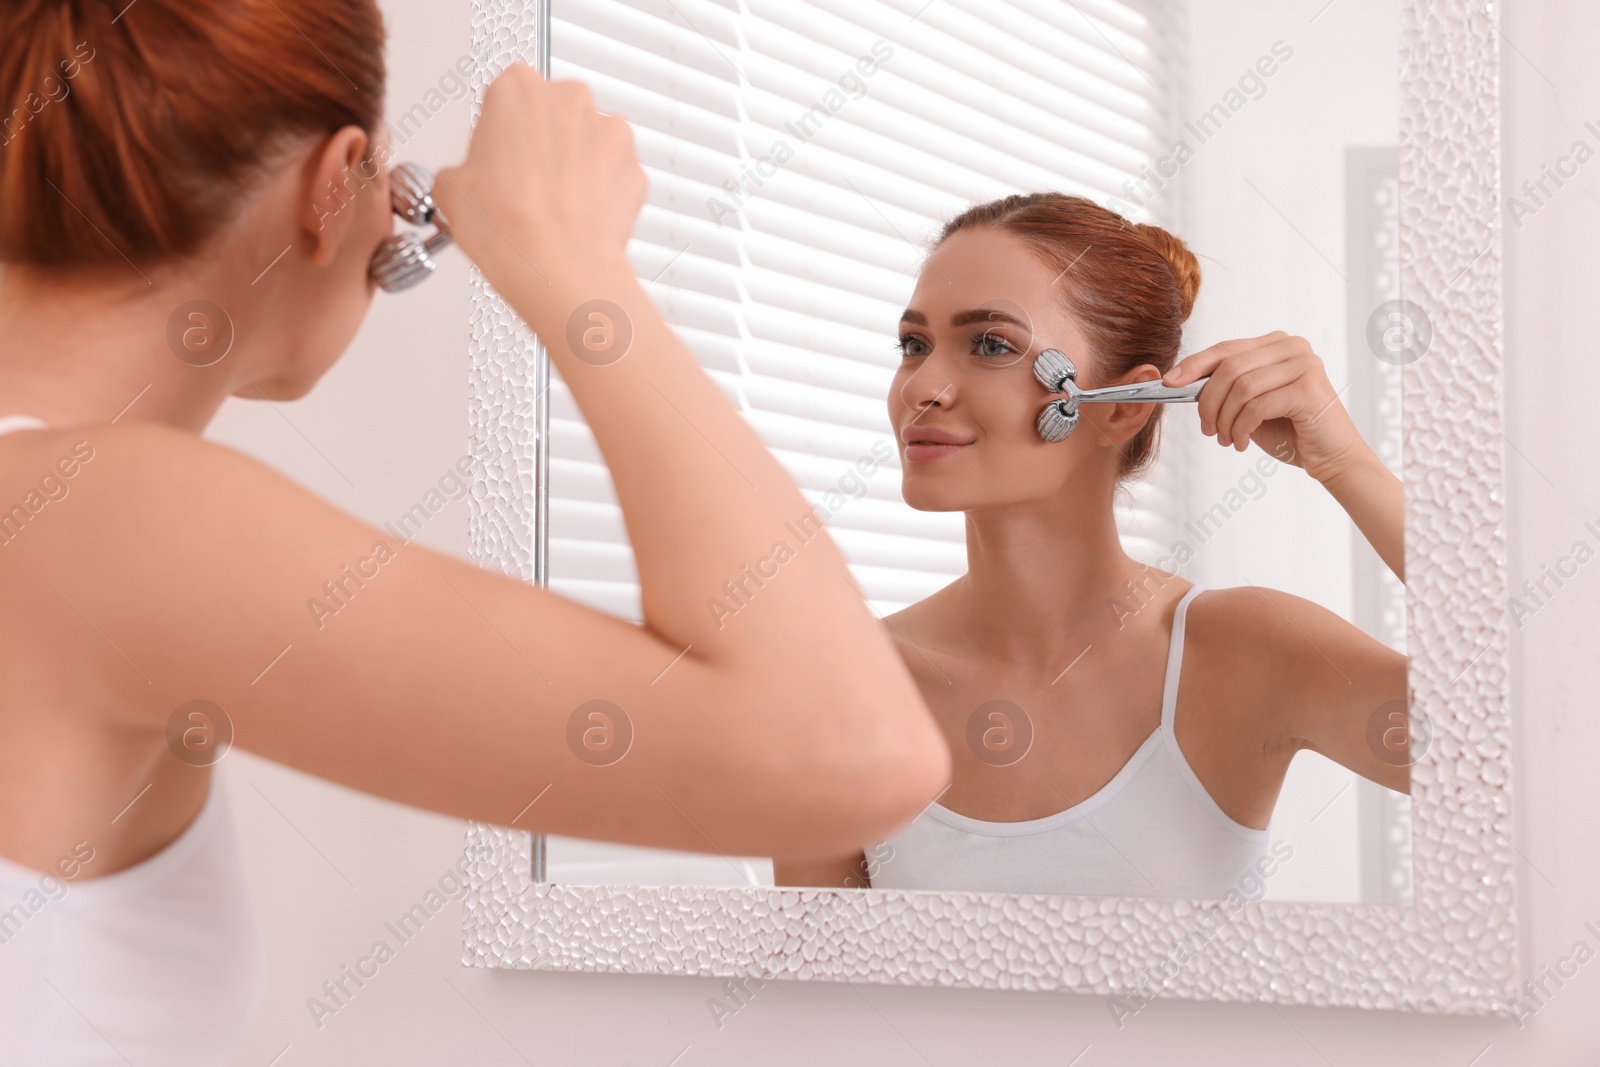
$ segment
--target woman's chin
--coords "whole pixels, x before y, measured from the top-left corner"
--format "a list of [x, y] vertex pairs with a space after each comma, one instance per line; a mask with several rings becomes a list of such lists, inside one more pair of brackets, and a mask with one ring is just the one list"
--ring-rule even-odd
[[954, 486], [938, 486], [915, 483], [921, 479], [906, 478], [902, 485], [902, 495], [906, 504], [915, 510], [931, 512], [947, 512], [964, 510], [968, 498], [967, 494], [956, 490]]

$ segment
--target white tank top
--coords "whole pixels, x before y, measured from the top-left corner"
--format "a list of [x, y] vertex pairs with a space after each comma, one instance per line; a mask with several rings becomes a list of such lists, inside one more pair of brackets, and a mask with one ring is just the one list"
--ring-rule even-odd
[[[259, 922], [242, 863], [220, 768], [212, 767], [209, 792], [196, 818], [165, 849], [130, 867], [96, 878], [92, 855], [93, 842], [62, 858], [67, 866], [40, 872], [0, 857], [0, 1063], [25, 1067], [144, 1067], [216, 1067], [230, 1062], [252, 1027], [264, 993], [265, 953]], [[25, 416], [2, 416], [0, 433], [46, 427], [41, 421]]]
[[1160, 724], [1109, 782], [1091, 796], [1066, 810], [1032, 820], [997, 822], [971, 818], [934, 803], [910, 823], [877, 844], [870, 882], [873, 888], [1214, 899], [1224, 898], [1232, 891], [1249, 900], [1260, 896], [1269, 831], [1246, 827], [1227, 816], [1208, 793], [1181, 752], [1173, 731], [1187, 607], [1202, 588], [1194, 585], [1180, 600], [1175, 610], [1165, 673]]

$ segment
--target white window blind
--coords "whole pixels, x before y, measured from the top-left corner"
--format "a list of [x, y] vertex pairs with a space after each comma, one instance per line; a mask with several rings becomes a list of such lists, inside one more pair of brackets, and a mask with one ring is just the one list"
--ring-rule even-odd
[[[897, 363], [896, 328], [927, 246], [944, 221], [976, 202], [1035, 189], [1078, 193], [1117, 208], [1127, 197], [1124, 184], [1171, 147], [1179, 45], [1160, 0], [893, 0], [552, 0], [551, 75], [588, 82], [601, 109], [629, 118], [652, 188], [629, 248], [630, 259], [663, 313], [813, 502], [822, 501], [857, 460], [876, 451], [892, 459], [831, 514], [829, 528], [877, 613], [885, 615], [927, 595], [966, 570], [961, 513], [920, 513], [904, 504], [886, 398]], [[607, 470], [570, 394], [554, 375], [551, 387], [550, 586], [567, 596], [637, 621], [641, 616], [636, 570]], [[1134, 486], [1117, 515], [1131, 554], [1154, 563], [1175, 541], [1180, 502], [1159, 476]], [[1133, 218], [1170, 225], [1158, 200]]]

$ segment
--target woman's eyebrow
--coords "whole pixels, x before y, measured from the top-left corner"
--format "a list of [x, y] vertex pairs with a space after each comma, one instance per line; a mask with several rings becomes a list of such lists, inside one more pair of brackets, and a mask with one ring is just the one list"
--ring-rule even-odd
[[953, 328], [977, 322], [1007, 323], [1026, 330], [1029, 324], [1009, 312], [996, 308], [975, 308], [952, 314], [950, 323]]
[[[1028, 329], [1028, 323], [1003, 310], [990, 308], [978, 308], [961, 311], [953, 314], [950, 319], [950, 326], [957, 327], [980, 321], [1008, 323], [1024, 329]], [[928, 325], [927, 317], [920, 312], [908, 308], [902, 313], [901, 322], [924, 326]]]

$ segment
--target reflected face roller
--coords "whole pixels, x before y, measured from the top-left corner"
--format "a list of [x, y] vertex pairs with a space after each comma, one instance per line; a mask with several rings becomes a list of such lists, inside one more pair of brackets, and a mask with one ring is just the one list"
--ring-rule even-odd
[[1078, 404], [1095, 402], [1164, 403], [1194, 402], [1209, 376], [1183, 386], [1172, 387], [1162, 384], [1161, 379], [1083, 390], [1076, 383], [1077, 369], [1071, 359], [1058, 349], [1045, 349], [1033, 362], [1034, 377], [1052, 393], [1065, 393], [1064, 397], [1050, 402], [1040, 413], [1036, 421], [1036, 429], [1040, 437], [1047, 442], [1056, 442], [1069, 437], [1079, 421]]
[[369, 275], [384, 291], [397, 292], [413, 287], [432, 274], [436, 266], [434, 255], [452, 242], [449, 224], [432, 197], [434, 177], [431, 171], [415, 163], [401, 163], [390, 172], [391, 209], [402, 221], [419, 226], [432, 224], [436, 231], [425, 239], [415, 232], [396, 233], [386, 238], [377, 248], [369, 265]]

